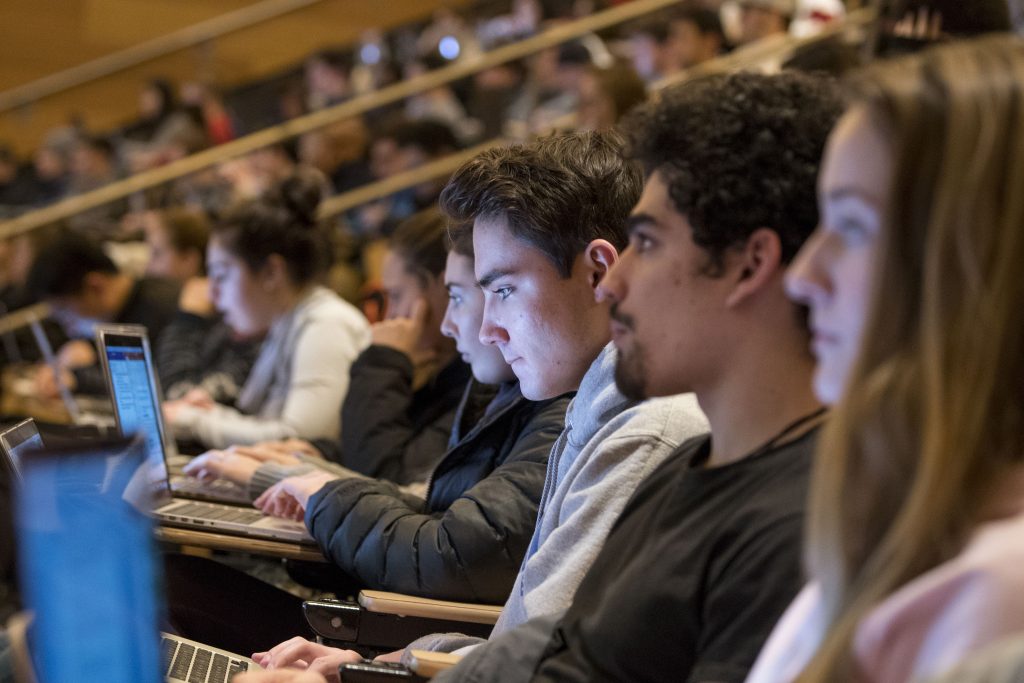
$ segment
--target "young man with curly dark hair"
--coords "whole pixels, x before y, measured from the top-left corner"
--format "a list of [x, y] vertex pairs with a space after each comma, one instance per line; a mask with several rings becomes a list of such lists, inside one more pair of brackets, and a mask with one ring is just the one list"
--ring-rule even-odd
[[841, 108], [832, 86], [808, 76], [739, 74], [715, 77], [668, 91], [627, 120], [630, 154], [645, 166], [646, 186], [630, 217], [630, 244], [596, 289], [612, 305], [612, 334], [619, 353], [616, 382], [626, 396], [649, 397], [694, 391], [711, 424], [712, 434], [687, 441], [642, 483], [614, 527], [564, 615], [530, 621], [473, 652], [436, 681], [645, 681], [742, 682], [774, 623], [800, 587], [800, 550], [808, 472], [821, 409], [810, 388], [813, 369], [804, 317], [784, 296], [784, 268], [816, 225], [815, 178], [826, 137]]

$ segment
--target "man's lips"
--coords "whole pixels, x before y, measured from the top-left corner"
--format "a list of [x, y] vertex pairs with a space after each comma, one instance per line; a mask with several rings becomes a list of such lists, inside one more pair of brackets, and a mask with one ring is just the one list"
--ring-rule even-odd
[[631, 332], [631, 328], [623, 323], [613, 319], [610, 323], [610, 331], [613, 339], [619, 339], [625, 336]]

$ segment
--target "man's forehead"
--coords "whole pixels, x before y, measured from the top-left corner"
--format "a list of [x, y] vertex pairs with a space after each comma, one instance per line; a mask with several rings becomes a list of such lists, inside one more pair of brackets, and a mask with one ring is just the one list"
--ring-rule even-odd
[[647, 178], [640, 198], [632, 211], [628, 220], [630, 227], [635, 227], [641, 225], [658, 229], [669, 230], [674, 228], [689, 231], [690, 225], [686, 215], [680, 212], [671, 198], [666, 182], [659, 172], [655, 171]]
[[528, 242], [516, 236], [509, 230], [507, 221], [502, 218], [477, 218], [474, 222], [473, 236], [475, 256], [474, 269], [478, 277], [495, 270], [507, 271], [519, 270], [528, 265], [535, 259], [545, 259], [544, 253]]
[[[475, 240], [481, 235], [495, 236], [500, 236], [504, 233], [508, 233], [508, 223], [507, 218], [503, 215], [484, 215], [476, 217], [473, 221], [473, 235]], [[511, 237], [510, 232], [507, 236]]]

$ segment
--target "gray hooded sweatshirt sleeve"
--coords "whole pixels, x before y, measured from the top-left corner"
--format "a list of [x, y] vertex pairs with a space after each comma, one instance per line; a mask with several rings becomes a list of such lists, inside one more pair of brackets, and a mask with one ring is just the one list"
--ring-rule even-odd
[[[575, 591], [605, 541], [609, 531], [640, 482], [683, 442], [708, 431], [708, 424], [692, 394], [634, 402], [622, 395], [615, 386], [614, 371], [617, 353], [610, 343], [589, 368], [567, 413], [565, 429], [552, 448], [536, 527], [527, 553], [491, 638], [539, 616], [561, 614], [570, 604]], [[466, 646], [466, 639], [440, 634], [419, 639], [408, 648], [450, 651]]]
[[491, 637], [538, 616], [563, 612], [570, 604], [575, 591], [602, 546], [614, 522], [641, 481], [684, 441], [708, 431], [707, 421], [692, 394], [634, 402], [622, 395], [615, 385], [614, 374], [617, 352], [611, 343], [593, 363], [567, 413], [566, 427], [552, 449], [538, 521], [531, 542], [510, 596]]

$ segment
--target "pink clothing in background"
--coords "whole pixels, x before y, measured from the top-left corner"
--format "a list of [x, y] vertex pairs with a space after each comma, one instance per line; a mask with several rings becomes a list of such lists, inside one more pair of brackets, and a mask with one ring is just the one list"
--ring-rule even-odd
[[[854, 643], [855, 660], [861, 672], [860, 683], [903, 683], [944, 672], [972, 653], [1015, 632], [1024, 631], [1024, 515], [1018, 507], [1014, 515], [981, 525], [961, 554], [904, 586], [875, 608], [858, 628]], [[791, 683], [811, 659], [823, 637], [825, 628], [819, 587], [812, 583], [803, 589], [777, 625], [758, 658], [746, 683]]]

